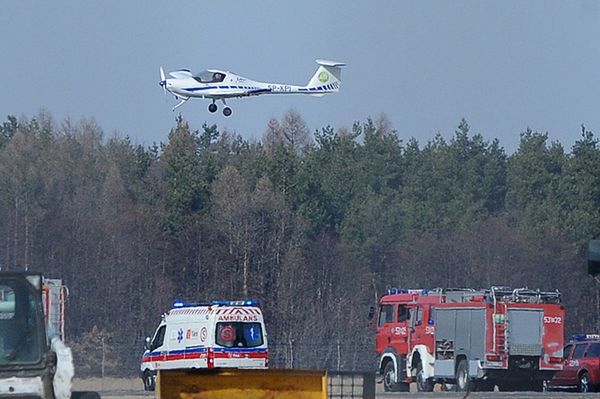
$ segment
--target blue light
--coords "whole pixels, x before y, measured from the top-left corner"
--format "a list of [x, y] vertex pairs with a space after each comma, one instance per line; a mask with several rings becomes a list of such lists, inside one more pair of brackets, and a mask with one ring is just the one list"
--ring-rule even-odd
[[257, 306], [259, 305], [259, 301], [255, 300], [239, 300], [235, 301], [221, 300], [213, 300], [212, 303], [213, 305], [228, 306]]
[[581, 341], [595, 339], [600, 339], [600, 335], [598, 334], [574, 334], [573, 336], [572, 334], [571, 340], [576, 341]]
[[259, 301], [255, 300], [240, 300], [236, 301], [222, 300], [213, 300], [209, 302], [194, 302], [178, 301], [174, 301], [172, 307], [175, 308], [193, 307], [204, 306], [259, 306]]

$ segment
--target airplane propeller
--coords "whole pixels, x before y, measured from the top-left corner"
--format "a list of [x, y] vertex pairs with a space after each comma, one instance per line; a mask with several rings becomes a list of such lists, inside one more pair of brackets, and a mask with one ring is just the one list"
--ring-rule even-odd
[[160, 66], [160, 80], [159, 84], [163, 89], [165, 95], [165, 97], [167, 93], [166, 84], [166, 79], [164, 71], [162, 66]]

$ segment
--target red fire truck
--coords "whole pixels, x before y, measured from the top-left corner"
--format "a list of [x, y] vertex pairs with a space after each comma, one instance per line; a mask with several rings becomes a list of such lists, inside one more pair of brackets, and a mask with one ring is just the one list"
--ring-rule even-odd
[[480, 290], [470, 289], [390, 289], [379, 301], [376, 337], [376, 350], [378, 357], [377, 370], [386, 391], [408, 391], [410, 382], [416, 382], [418, 391], [432, 391], [435, 383], [441, 383], [446, 390], [451, 387], [458, 391], [493, 390], [496, 385], [502, 390], [542, 390], [544, 380], [550, 379], [555, 372], [562, 369], [564, 334], [564, 309], [559, 292], [543, 292], [539, 290], [494, 287]]

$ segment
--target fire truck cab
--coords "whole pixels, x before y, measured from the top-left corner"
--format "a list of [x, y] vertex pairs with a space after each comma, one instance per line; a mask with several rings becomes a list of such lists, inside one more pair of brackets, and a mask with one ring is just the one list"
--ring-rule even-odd
[[543, 382], [562, 369], [562, 351], [564, 339], [564, 311], [559, 292], [542, 292], [538, 290], [493, 287], [481, 290], [469, 289], [392, 289], [380, 298], [377, 316], [376, 349], [378, 357], [377, 371], [386, 391], [408, 391], [410, 382], [416, 382], [418, 391], [432, 391], [435, 383], [441, 383], [446, 388], [451, 386], [457, 391], [493, 390], [496, 385], [502, 390], [542, 390]]

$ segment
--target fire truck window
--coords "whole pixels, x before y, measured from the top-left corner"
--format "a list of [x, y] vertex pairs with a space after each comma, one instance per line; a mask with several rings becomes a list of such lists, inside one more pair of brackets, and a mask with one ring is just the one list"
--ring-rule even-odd
[[150, 349], [152, 351], [163, 345], [165, 333], [166, 331], [166, 325], [162, 325], [158, 330], [152, 342]]
[[381, 305], [379, 315], [378, 326], [381, 326], [386, 323], [390, 323], [393, 322], [394, 312], [394, 305], [388, 304], [386, 305]]
[[420, 325], [422, 324], [422, 320], [423, 312], [422, 308], [418, 307], [416, 309], [415, 316], [414, 325]]
[[574, 350], [573, 352], [572, 359], [579, 359], [583, 357], [583, 355], [585, 352], [587, 344], [580, 344], [576, 345]]
[[410, 319], [410, 309], [405, 305], [399, 305], [398, 308], [398, 322], [405, 322]]
[[585, 355], [585, 357], [593, 358], [597, 358], [600, 357], [600, 343], [592, 343], [588, 349]]

